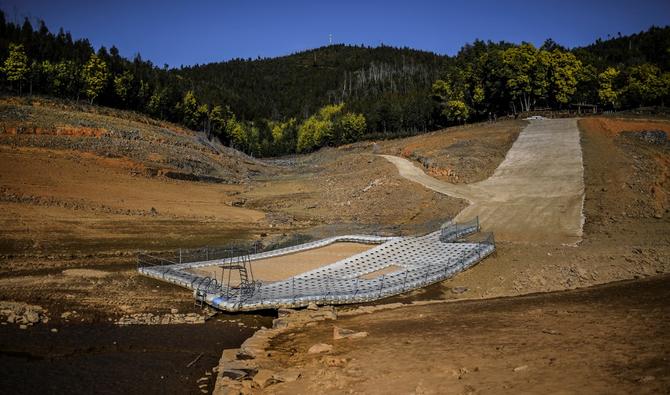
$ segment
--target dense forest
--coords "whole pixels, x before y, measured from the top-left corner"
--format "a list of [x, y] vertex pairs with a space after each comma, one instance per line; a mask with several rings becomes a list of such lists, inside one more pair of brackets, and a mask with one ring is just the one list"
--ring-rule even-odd
[[337, 145], [371, 137], [392, 137], [419, 133], [458, 123], [483, 120], [535, 110], [560, 110], [586, 105], [606, 111], [667, 104], [670, 100], [670, 27], [655, 27], [637, 34], [597, 40], [591, 45], [570, 50], [548, 39], [539, 49], [528, 43], [485, 42], [479, 40], [465, 46], [453, 57], [405, 48], [332, 45], [271, 59], [240, 59], [173, 69], [159, 67], [137, 55], [132, 59], [123, 58], [116, 47], [94, 49], [87, 39], [73, 40], [69, 32], [51, 33], [42, 21], [34, 27], [27, 18], [22, 24], [8, 23], [0, 10], [0, 87], [8, 94], [28, 95], [41, 94], [137, 111], [203, 131], [227, 144], [260, 157], [310, 151], [326, 145]]

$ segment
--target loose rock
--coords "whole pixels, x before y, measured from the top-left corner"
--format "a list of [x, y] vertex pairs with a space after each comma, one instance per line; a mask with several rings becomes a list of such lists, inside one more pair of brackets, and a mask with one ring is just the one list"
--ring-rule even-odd
[[269, 385], [273, 384], [275, 381], [273, 377], [275, 373], [274, 371], [267, 369], [261, 369], [253, 376], [252, 380], [262, 389]]
[[348, 329], [340, 328], [334, 325], [333, 330], [333, 339], [338, 340], [346, 338], [353, 339], [363, 338], [368, 336], [368, 332], [358, 332]]
[[309, 354], [322, 353], [326, 353], [332, 351], [333, 346], [329, 344], [319, 343], [310, 347], [308, 351]]
[[295, 369], [288, 369], [274, 374], [273, 378], [278, 381], [281, 382], [291, 382], [296, 381], [300, 376], [301, 378], [301, 373], [299, 370]]

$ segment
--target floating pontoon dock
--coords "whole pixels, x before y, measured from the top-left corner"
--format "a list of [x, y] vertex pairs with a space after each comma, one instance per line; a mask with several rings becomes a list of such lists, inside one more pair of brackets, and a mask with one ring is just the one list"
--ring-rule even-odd
[[[480, 241], [458, 241], [463, 237], [479, 231], [479, 223], [477, 219], [465, 224], [446, 223], [440, 230], [422, 236], [408, 237], [390, 237], [367, 235], [350, 235], [338, 236], [270, 251], [189, 262], [173, 262], [141, 253], [138, 259], [140, 273], [193, 290], [196, 301], [227, 311], [242, 311], [305, 306], [312, 302], [318, 304], [345, 304], [367, 302], [411, 291], [448, 278], [474, 265], [495, 251], [495, 244], [492, 233]], [[281, 281], [265, 282], [261, 279], [253, 279], [253, 261], [281, 256], [326, 246], [338, 242], [351, 242], [377, 245], [366, 251]], [[194, 273], [192, 269], [217, 266], [225, 271], [235, 271], [240, 283], [234, 285], [215, 278]]]

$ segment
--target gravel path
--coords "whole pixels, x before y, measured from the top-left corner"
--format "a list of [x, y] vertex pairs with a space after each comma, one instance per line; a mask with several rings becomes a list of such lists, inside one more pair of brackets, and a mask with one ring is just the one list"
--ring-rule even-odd
[[467, 200], [472, 203], [457, 216], [456, 220], [466, 220], [479, 215], [484, 231], [494, 231], [498, 240], [556, 244], [574, 244], [581, 240], [583, 220], [582, 210], [584, 195], [583, 164], [579, 130], [575, 119], [534, 120], [523, 130], [503, 161], [490, 178], [474, 184], [450, 184], [428, 176], [410, 161], [399, 157], [382, 155], [397, 167], [401, 176], [440, 193]]

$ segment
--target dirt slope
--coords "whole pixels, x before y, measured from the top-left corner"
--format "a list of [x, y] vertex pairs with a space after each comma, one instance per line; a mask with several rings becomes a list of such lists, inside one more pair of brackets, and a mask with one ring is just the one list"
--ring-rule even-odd
[[438, 192], [468, 200], [471, 204], [454, 219], [465, 221], [478, 216], [484, 230], [494, 231], [499, 240], [555, 244], [559, 243], [574, 244], [580, 240], [582, 223], [583, 181], [582, 155], [576, 121], [571, 119], [554, 120], [533, 121], [521, 133], [507, 154], [506, 158], [488, 179], [472, 184], [452, 184], [430, 177], [407, 160], [391, 156], [383, 156], [396, 166], [402, 176]]
[[[670, 365], [667, 360], [670, 349], [670, 304], [670, 277], [664, 276], [638, 282], [626, 282], [578, 291], [489, 300], [407, 307], [321, 322], [313, 326], [282, 334], [272, 343], [272, 358], [263, 368], [278, 372], [290, 368], [301, 373], [299, 380], [269, 386], [265, 392], [277, 394], [311, 393], [318, 394], [360, 393], [371, 394], [407, 393], [424, 394], [467, 394], [484, 393], [507, 394], [530, 393], [666, 393], [670, 387]], [[333, 340], [333, 326], [368, 333], [367, 338]], [[332, 345], [332, 352], [311, 354], [306, 351], [319, 342]]]
[[47, 100], [0, 99], [0, 267], [1, 299], [33, 302], [47, 306], [56, 311], [69, 308], [98, 311], [85, 319], [96, 320], [99, 313], [116, 315], [150, 308], [168, 310], [173, 305], [187, 304], [189, 294], [176, 288], [164, 287], [165, 300], [151, 290], [158, 285], [137, 276], [134, 269], [137, 250], [158, 250], [222, 244], [231, 239], [248, 239], [256, 237], [271, 226], [264, 212], [233, 206], [233, 202], [251, 177], [261, 174], [272, 174], [276, 169], [234, 150], [212, 144], [193, 132], [133, 113]]
[[[27, 301], [57, 309], [93, 310], [91, 318], [140, 311], [166, 311], [172, 307], [193, 304], [190, 292], [138, 276], [134, 269], [136, 250], [160, 251], [181, 248], [222, 245], [237, 240], [256, 240], [267, 243], [301, 233], [313, 238], [343, 232], [417, 233], [433, 229], [465, 207], [462, 201], [427, 190], [392, 173], [393, 165], [373, 154], [370, 143], [327, 149], [305, 156], [260, 162], [234, 150], [208, 142], [194, 132], [128, 112], [47, 100], [4, 98], [0, 104], [0, 299]], [[515, 136], [514, 128], [503, 124], [445, 130], [431, 135], [431, 141], [442, 139], [448, 147], [467, 137], [471, 146], [481, 146], [496, 159], [504, 157], [505, 145], [487, 146], [486, 139], [507, 141]], [[417, 138], [380, 143], [387, 148], [410, 143], [415, 151], [427, 154]], [[462, 157], [474, 163], [481, 152], [473, 151]], [[489, 165], [469, 168], [472, 175], [489, 169]]]
[[[670, 387], [670, 372], [667, 368], [669, 313], [667, 299], [670, 268], [670, 219], [667, 203], [669, 142], [642, 132], [662, 129], [670, 134], [670, 122], [652, 122], [594, 118], [579, 122], [583, 152], [585, 196], [583, 241], [577, 246], [501, 242], [495, 255], [456, 277], [411, 294], [385, 300], [389, 302], [431, 301], [428, 305], [402, 307], [370, 314], [366, 309], [334, 322], [324, 321], [279, 335], [269, 348], [268, 358], [262, 358], [260, 368], [278, 372], [288, 370], [301, 374], [297, 381], [274, 384], [264, 390], [268, 393], [418, 393], [422, 394], [521, 393], [666, 393]], [[369, 333], [363, 339], [333, 340], [333, 326]], [[318, 343], [333, 344], [332, 352], [308, 353], [309, 348]], [[628, 279], [633, 281], [558, 293], [545, 293], [584, 287]], [[439, 299], [457, 301], [449, 304]], [[252, 393], [259, 388], [252, 383]]]

